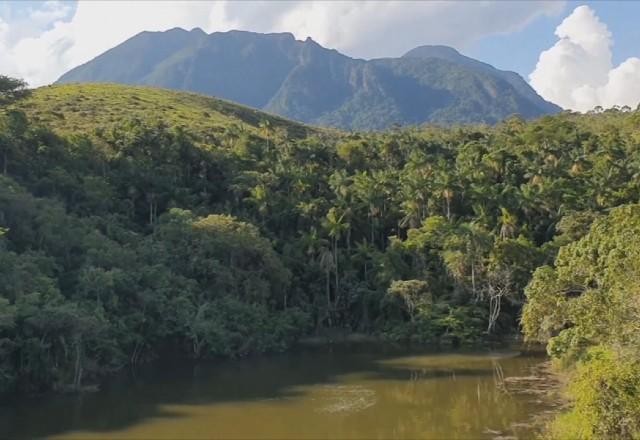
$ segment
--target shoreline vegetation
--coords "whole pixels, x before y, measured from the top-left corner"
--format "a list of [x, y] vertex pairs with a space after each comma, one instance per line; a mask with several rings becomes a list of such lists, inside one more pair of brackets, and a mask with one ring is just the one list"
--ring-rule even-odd
[[640, 434], [640, 403], [638, 267], [640, 168], [640, 111], [628, 108], [598, 109], [588, 114], [563, 113], [530, 121], [514, 116], [494, 126], [399, 127], [383, 132], [347, 133], [313, 128], [211, 98], [156, 89], [99, 84], [54, 86], [29, 91], [21, 81], [0, 78], [0, 392], [39, 392], [57, 388], [78, 389], [120, 369], [161, 358], [164, 349], [192, 358], [232, 358], [287, 350], [298, 341], [319, 343], [322, 336], [366, 340], [377, 334], [386, 340], [426, 346], [477, 347], [524, 330], [526, 340], [546, 345], [553, 362], [571, 373], [568, 389], [574, 404], [549, 430], [551, 436], [570, 431], [580, 438], [637, 438]]
[[570, 403], [564, 391], [568, 381], [568, 377], [553, 366], [551, 361], [545, 361], [545, 362], [532, 368], [530, 375], [505, 378], [502, 386], [504, 391], [508, 394], [521, 394], [531, 396], [535, 396], [536, 402], [544, 403], [548, 409], [542, 412], [532, 414], [527, 422], [522, 422], [518, 425], [528, 427], [543, 437], [548, 434], [550, 425], [557, 416], [570, 408]]
[[547, 434], [553, 438], [606, 439], [640, 439], [640, 295], [640, 204], [631, 204], [610, 209], [609, 213], [593, 221], [587, 234], [561, 248], [553, 265], [537, 268], [526, 290], [528, 300], [523, 311], [523, 328], [526, 340], [547, 342], [547, 350], [555, 366], [568, 377], [566, 390], [570, 403], [569, 409], [551, 423]]
[[[313, 347], [336, 344], [338, 345], [347, 344], [366, 344], [375, 343], [386, 344], [391, 346], [395, 345], [406, 346], [400, 341], [395, 341], [382, 334], [356, 332], [346, 329], [342, 330], [333, 328], [331, 329], [324, 329], [318, 333], [302, 336], [296, 341], [296, 345]], [[489, 350], [494, 349], [512, 349], [518, 352], [533, 353], [546, 353], [546, 347], [538, 343], [531, 343], [525, 344], [522, 335], [517, 334], [503, 335], [484, 338], [478, 346], [458, 347], [463, 349], [468, 348], [468, 349], [477, 348]], [[446, 344], [432, 345], [417, 344], [414, 348], [432, 349], [436, 352], [456, 348]]]

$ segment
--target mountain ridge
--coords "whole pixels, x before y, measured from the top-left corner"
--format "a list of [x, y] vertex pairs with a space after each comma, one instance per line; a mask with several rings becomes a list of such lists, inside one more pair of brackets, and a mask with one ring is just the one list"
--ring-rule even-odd
[[142, 32], [84, 64], [73, 69], [61, 76], [57, 83], [90, 82], [106, 82], [153, 86], [194, 92], [226, 99], [305, 123], [357, 130], [384, 129], [395, 124], [418, 125], [425, 123], [495, 123], [513, 114], [519, 114], [527, 119], [558, 112], [560, 108], [544, 100], [516, 73], [499, 70], [490, 65], [463, 55], [448, 46], [420, 46], [397, 58], [358, 59], [324, 47], [310, 38], [298, 40], [289, 32], [264, 34], [237, 30], [207, 34], [200, 27], [189, 30], [174, 28], [163, 32]]

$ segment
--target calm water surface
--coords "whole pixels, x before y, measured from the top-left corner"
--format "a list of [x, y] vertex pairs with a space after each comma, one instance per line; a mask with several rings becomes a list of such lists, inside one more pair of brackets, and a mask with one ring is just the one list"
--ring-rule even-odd
[[5, 401], [0, 408], [0, 437], [17, 438], [49, 437], [54, 438], [138, 438], [301, 439], [427, 439], [519, 437], [528, 439], [534, 434], [525, 426], [532, 416], [549, 408], [532, 396], [506, 393], [501, 385], [506, 377], [529, 375], [531, 367], [545, 360], [541, 357], [512, 352], [427, 354], [416, 352], [344, 348], [320, 349], [268, 357], [192, 365], [187, 363], [154, 365], [116, 378], [104, 384], [99, 392], [76, 395], [56, 395]]

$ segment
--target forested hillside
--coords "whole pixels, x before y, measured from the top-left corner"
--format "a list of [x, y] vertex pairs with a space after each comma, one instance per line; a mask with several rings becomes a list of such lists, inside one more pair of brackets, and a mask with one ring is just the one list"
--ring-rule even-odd
[[[94, 85], [45, 87], [24, 98], [6, 95], [0, 127], [0, 383], [3, 390], [82, 386], [104, 373], [171, 353], [191, 357], [237, 356], [285, 349], [301, 336], [333, 329], [371, 333], [387, 339], [434, 345], [478, 345], [492, 336], [518, 333], [525, 288], [538, 267], [552, 264], [560, 248], [583, 236], [613, 207], [638, 201], [640, 162], [640, 112], [624, 109], [581, 115], [566, 113], [529, 122], [513, 117], [494, 127], [476, 126], [393, 130], [382, 133], [349, 134], [312, 129], [209, 98], [154, 89]], [[532, 317], [537, 280], [551, 269], [539, 269], [526, 291], [533, 302], [526, 312], [525, 330], [540, 339], [576, 324], [575, 318], [548, 321], [566, 309], [550, 307], [539, 321]], [[628, 212], [623, 209], [611, 214], [613, 221]], [[572, 347], [565, 342], [552, 346], [565, 351]], [[564, 249], [557, 261], [571, 257]], [[592, 306], [585, 300], [578, 310]]]

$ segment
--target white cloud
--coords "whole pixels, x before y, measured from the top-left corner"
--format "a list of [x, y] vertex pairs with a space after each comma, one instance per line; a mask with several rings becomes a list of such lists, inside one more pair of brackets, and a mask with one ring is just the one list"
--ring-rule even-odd
[[601, 22], [592, 9], [587, 6], [579, 6], [557, 28], [555, 33], [559, 39], [553, 47], [541, 53], [536, 68], [530, 75], [530, 83], [542, 97], [567, 109], [587, 111], [597, 106], [609, 108], [615, 105], [635, 107], [640, 103], [640, 59], [634, 57], [628, 59], [615, 68], [612, 63], [612, 51], [613, 39], [605, 23]]
[[178, 26], [187, 28], [198, 27], [207, 28], [210, 22], [209, 13], [213, 10], [210, 2], [115, 2], [93, 1], [78, 3], [76, 11], [70, 21], [59, 20], [54, 22], [51, 28], [37, 35], [19, 39], [14, 45], [9, 42], [15, 26], [5, 24], [4, 39], [0, 39], [0, 49], [4, 54], [0, 59], [0, 71], [7, 74], [23, 77], [32, 85], [39, 85], [52, 82], [68, 69], [85, 62], [143, 30], [164, 30]]
[[10, 14], [11, 10], [5, 5], [10, 20], [6, 20], [11, 23], [11, 33], [7, 34], [4, 40], [7, 44], [12, 45], [24, 38], [33, 37], [39, 35], [51, 27], [57, 21], [69, 18], [74, 6], [70, 3], [64, 3], [60, 1], [44, 1], [37, 9], [33, 6], [28, 6], [19, 14]]
[[280, 28], [292, 30], [299, 38], [309, 35], [324, 45], [337, 48], [351, 55], [365, 58], [397, 56], [417, 46], [425, 44], [443, 44], [461, 48], [487, 35], [506, 34], [521, 30], [537, 17], [562, 13], [564, 2], [482, 1], [467, 2], [443, 1], [421, 2], [417, 1], [401, 2], [395, 1], [319, 2], [301, 2], [298, 7], [287, 12], [281, 19]]
[[353, 56], [366, 58], [398, 55], [420, 44], [446, 44], [460, 48], [487, 35], [518, 31], [539, 16], [561, 13], [564, 2], [479, 1], [475, 2], [359, 1], [306, 1], [258, 2], [222, 1], [80, 1], [74, 15], [69, 17], [69, 3], [51, 2], [31, 13], [34, 25], [24, 32], [24, 24], [0, 20], [0, 72], [25, 78], [33, 86], [52, 82], [69, 69], [85, 62], [143, 30], [164, 30], [174, 27], [192, 28], [200, 27], [208, 32], [240, 29], [261, 32], [292, 32], [299, 40], [309, 36], [325, 46], [335, 48]]

